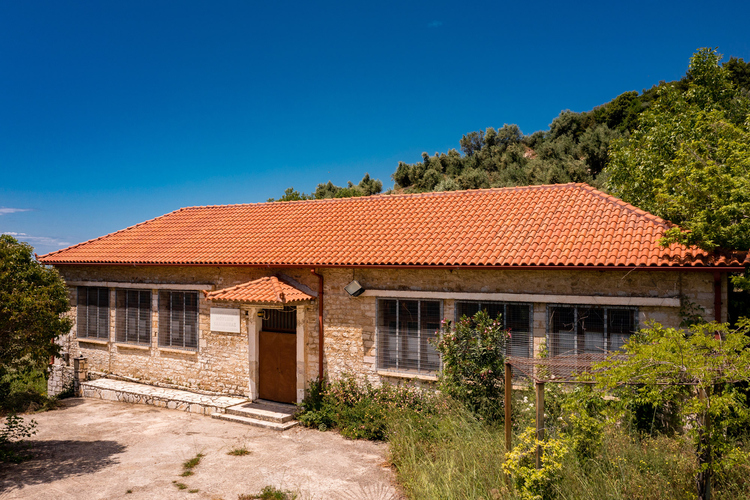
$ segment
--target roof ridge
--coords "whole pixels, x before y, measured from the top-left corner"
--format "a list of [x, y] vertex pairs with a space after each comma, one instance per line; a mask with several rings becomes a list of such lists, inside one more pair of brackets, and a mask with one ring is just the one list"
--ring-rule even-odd
[[182, 207], [180, 210], [237, 207], [249, 206], [272, 205], [278, 203], [288, 204], [323, 203], [343, 203], [366, 199], [383, 198], [391, 199], [413, 197], [453, 196], [466, 193], [480, 193], [507, 191], [518, 191], [540, 189], [559, 189], [565, 187], [572, 187], [578, 185], [578, 183], [569, 182], [560, 184], [545, 184], [522, 186], [512, 186], [488, 188], [481, 188], [447, 191], [431, 191], [416, 193], [398, 193], [394, 194], [382, 193], [364, 196], [358, 196], [339, 198], [329, 198], [302, 200], [274, 201], [243, 203], [216, 205], [198, 205]]

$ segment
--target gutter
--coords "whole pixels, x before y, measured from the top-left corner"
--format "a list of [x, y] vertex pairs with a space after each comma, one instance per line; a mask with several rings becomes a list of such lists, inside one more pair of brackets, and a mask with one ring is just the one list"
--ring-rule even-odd
[[[447, 269], [451, 270], [462, 269], [491, 270], [538, 270], [615, 271], [668, 271], [691, 272], [744, 272], [746, 268], [742, 266], [602, 266], [567, 265], [527, 265], [505, 266], [479, 265], [454, 265], [448, 264], [440, 265], [398, 264], [319, 264], [316, 268], [354, 268], [377, 269]], [[164, 267], [177, 266], [207, 266], [267, 268], [304, 268], [311, 264], [253, 264], [231, 263], [180, 263], [176, 262], [164, 263], [133, 263], [99, 262], [58, 262], [50, 261], [41, 263], [48, 265], [63, 266], [68, 265], [85, 266], [89, 265], [104, 266], [160, 266]]]
[[324, 291], [324, 277], [316, 272], [315, 269], [311, 269], [311, 274], [318, 277], [318, 296], [317, 298], [319, 307], [318, 316], [319, 344], [319, 354], [318, 358], [319, 366], [319, 374], [318, 372], [319, 381], [322, 381], [324, 376], [324, 368], [323, 364], [324, 360], [324, 341], [323, 318], [324, 305], [323, 301]]

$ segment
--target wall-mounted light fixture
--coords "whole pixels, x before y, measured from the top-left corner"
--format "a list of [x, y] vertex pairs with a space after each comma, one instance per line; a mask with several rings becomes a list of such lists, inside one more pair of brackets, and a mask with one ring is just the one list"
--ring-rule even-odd
[[344, 289], [351, 297], [356, 297], [362, 294], [365, 290], [358, 281], [354, 280], [344, 287]]

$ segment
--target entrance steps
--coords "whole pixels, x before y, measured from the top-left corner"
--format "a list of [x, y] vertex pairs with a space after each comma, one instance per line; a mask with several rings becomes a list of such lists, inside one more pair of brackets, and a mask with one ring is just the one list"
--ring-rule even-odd
[[298, 408], [294, 405], [261, 400], [251, 402], [245, 398], [202, 394], [182, 390], [157, 387], [139, 383], [103, 378], [81, 383], [82, 397], [149, 405], [208, 415], [220, 419], [273, 430], [284, 431], [299, 424], [293, 419]]
[[294, 415], [297, 411], [297, 407], [294, 405], [261, 400], [257, 400], [253, 402], [246, 402], [226, 408], [225, 413], [216, 413], [212, 414], [213, 418], [230, 421], [273, 430], [283, 431], [299, 425], [294, 419]]

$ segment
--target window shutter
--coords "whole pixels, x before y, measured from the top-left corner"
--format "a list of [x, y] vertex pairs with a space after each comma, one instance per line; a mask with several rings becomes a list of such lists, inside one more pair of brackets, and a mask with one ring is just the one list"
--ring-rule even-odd
[[127, 322], [126, 313], [126, 290], [118, 289], [116, 293], [116, 342], [127, 342], [126, 326]]
[[77, 309], [76, 313], [77, 331], [77, 337], [87, 337], [87, 287], [77, 287]]
[[170, 330], [171, 326], [170, 321], [171, 316], [170, 291], [160, 291], [159, 294], [158, 305], [159, 309], [158, 316], [158, 340], [160, 346], [170, 346]]
[[98, 288], [98, 321], [97, 334], [99, 338], [108, 339], [109, 337], [109, 321], [110, 317], [109, 312], [109, 288]]
[[139, 294], [138, 335], [137, 342], [145, 344], [150, 344], [151, 332], [151, 292], [147, 291], [141, 291]]

